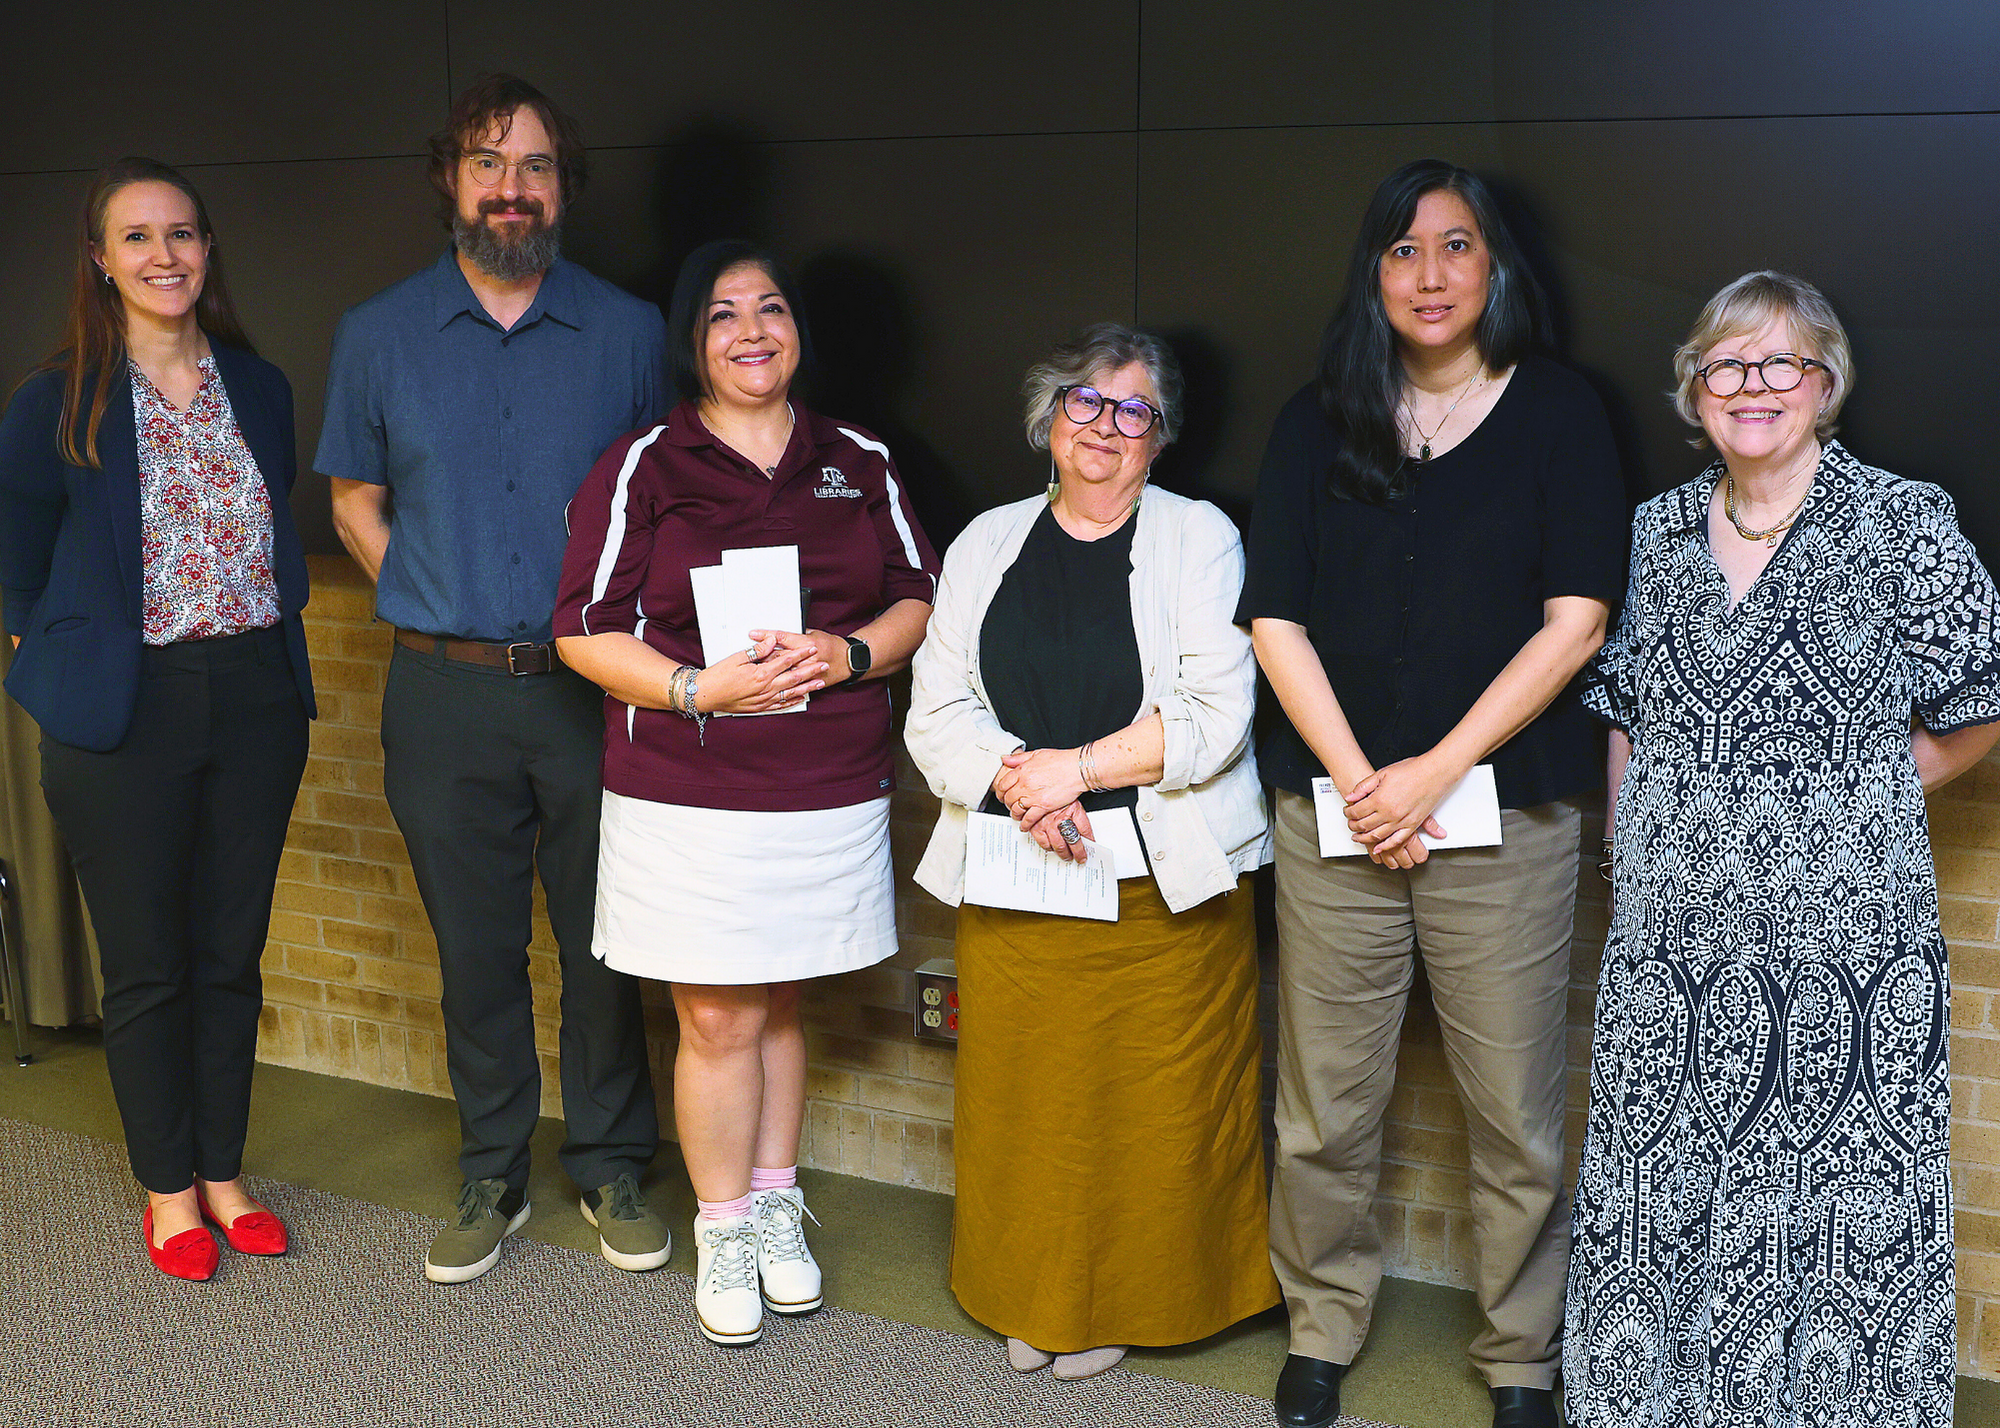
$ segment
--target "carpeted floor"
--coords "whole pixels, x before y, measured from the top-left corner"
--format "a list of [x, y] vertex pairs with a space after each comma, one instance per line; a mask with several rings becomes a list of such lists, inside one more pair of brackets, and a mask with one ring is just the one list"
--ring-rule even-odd
[[[872, 1425], [924, 1428], [1192, 1425], [1266, 1428], [1269, 1401], [1122, 1370], [1080, 1384], [1012, 1373], [988, 1343], [831, 1307], [803, 1320], [774, 1322], [760, 1345], [731, 1350], [710, 1345], [691, 1328], [691, 1281], [672, 1270], [644, 1276], [611, 1272], [596, 1255], [515, 1236], [497, 1270], [468, 1286], [436, 1287], [410, 1272], [438, 1227], [437, 1220], [274, 1181], [252, 1180], [255, 1191], [289, 1223], [295, 1249], [281, 1260], [225, 1253], [215, 1280], [191, 1285], [157, 1274], [137, 1251], [134, 1200], [121, 1146], [15, 1120], [0, 1120], [0, 1393], [7, 1428], [178, 1428], [192, 1424], [253, 1428], [333, 1428], [567, 1425], [711, 1428]], [[1380, 1428], [1346, 1417], [1342, 1428]]]

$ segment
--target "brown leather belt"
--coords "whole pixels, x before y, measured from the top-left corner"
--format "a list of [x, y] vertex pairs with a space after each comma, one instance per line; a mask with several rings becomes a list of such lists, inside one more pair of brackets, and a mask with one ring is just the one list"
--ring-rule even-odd
[[561, 667], [553, 644], [527, 642], [505, 643], [453, 639], [397, 628], [395, 634], [396, 643], [423, 653], [436, 653], [446, 659], [502, 670], [511, 675], [518, 676], [547, 673]]

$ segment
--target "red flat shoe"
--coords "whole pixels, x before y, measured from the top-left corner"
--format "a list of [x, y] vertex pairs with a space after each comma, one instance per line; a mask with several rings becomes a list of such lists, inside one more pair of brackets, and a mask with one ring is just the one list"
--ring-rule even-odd
[[205, 1228], [199, 1227], [175, 1234], [161, 1247], [153, 1244], [153, 1212], [149, 1203], [142, 1216], [142, 1238], [153, 1265], [165, 1275], [191, 1281], [205, 1281], [213, 1275], [219, 1264], [220, 1253], [213, 1237]]
[[202, 1215], [220, 1228], [231, 1247], [241, 1253], [269, 1256], [284, 1254], [288, 1247], [288, 1235], [285, 1225], [273, 1214], [263, 1208], [240, 1215], [232, 1224], [223, 1224], [214, 1213], [203, 1195], [198, 1192], [198, 1202]]

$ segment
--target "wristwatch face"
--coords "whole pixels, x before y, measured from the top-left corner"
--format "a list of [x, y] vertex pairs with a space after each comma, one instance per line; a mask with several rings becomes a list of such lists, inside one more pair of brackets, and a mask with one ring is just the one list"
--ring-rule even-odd
[[858, 677], [868, 672], [872, 665], [872, 652], [866, 642], [856, 637], [847, 637], [849, 663], [853, 676]]

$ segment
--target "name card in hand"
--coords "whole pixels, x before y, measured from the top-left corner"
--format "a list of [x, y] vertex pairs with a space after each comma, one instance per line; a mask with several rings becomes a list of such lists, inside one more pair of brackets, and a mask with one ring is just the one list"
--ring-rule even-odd
[[1119, 891], [1112, 858], [1090, 840], [1085, 840], [1086, 862], [1067, 860], [1045, 849], [1010, 818], [973, 811], [968, 816], [964, 901], [983, 906], [1117, 922], [1119, 914]]
[[[1500, 813], [1492, 765], [1477, 765], [1445, 796], [1431, 816], [1447, 833], [1442, 840], [1419, 834], [1431, 850], [1500, 845], [1502, 841]], [[1366, 856], [1368, 849], [1353, 839], [1349, 830], [1345, 801], [1329, 777], [1315, 778], [1313, 788], [1321, 855], [1325, 857]]]

